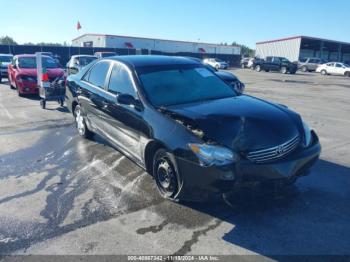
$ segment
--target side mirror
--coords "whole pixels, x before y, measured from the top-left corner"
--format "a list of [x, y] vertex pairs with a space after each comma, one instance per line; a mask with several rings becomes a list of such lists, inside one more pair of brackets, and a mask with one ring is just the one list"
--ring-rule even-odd
[[139, 111], [143, 110], [142, 109], [142, 105], [141, 102], [133, 97], [132, 95], [128, 94], [119, 94], [117, 98], [117, 100], [119, 104], [128, 105], [134, 106], [135, 109]]

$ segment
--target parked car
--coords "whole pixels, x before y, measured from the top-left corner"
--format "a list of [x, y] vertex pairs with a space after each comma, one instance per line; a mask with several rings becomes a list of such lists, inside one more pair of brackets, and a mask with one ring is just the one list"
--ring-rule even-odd
[[115, 52], [95, 52], [94, 56], [98, 58], [99, 59], [109, 57], [115, 56], [119, 55]]
[[303, 58], [299, 59], [298, 65], [298, 69], [302, 71], [303, 72], [308, 72], [315, 71], [317, 67], [321, 64], [326, 63], [326, 61], [320, 58], [314, 57], [316, 58], [309, 57], [307, 58]]
[[289, 73], [294, 75], [297, 70], [297, 64], [295, 63], [290, 62], [287, 58], [274, 56], [269, 56], [264, 60], [259, 60], [255, 62], [255, 67], [254, 65], [255, 70], [259, 72], [263, 70], [267, 72], [272, 71], [279, 71], [284, 74]]
[[11, 63], [13, 56], [12, 54], [0, 54], [0, 84], [2, 80], [2, 78], [8, 78], [8, 71], [7, 69], [9, 64]]
[[81, 69], [90, 63], [97, 59], [97, 57], [96, 56], [86, 55], [73, 55], [70, 59], [67, 64], [67, 73], [70, 74], [74, 74], [78, 73]]
[[60, 65], [60, 58], [62, 58], [58, 55], [51, 52], [39, 52], [37, 53], [41, 53], [42, 56], [48, 56], [52, 58]]
[[242, 69], [248, 68], [248, 64], [251, 59], [250, 57], [243, 57], [240, 62], [240, 64]]
[[207, 64], [211, 66], [216, 69], [226, 69], [230, 66], [229, 65], [228, 63], [217, 58], [207, 58], [202, 61], [204, 62], [202, 63]]
[[[17, 89], [18, 95], [21, 96], [27, 94], [38, 94], [37, 79], [37, 74], [36, 55], [32, 54], [28, 54], [26, 55], [17, 55], [13, 57], [12, 63], [8, 65], [8, 72], [10, 84], [11, 88]], [[43, 63], [43, 67], [46, 68], [50, 83], [51, 82], [58, 78], [64, 77], [64, 71], [57, 63], [54, 59], [48, 56], [42, 56]]]
[[318, 159], [320, 152], [320, 144], [315, 132], [310, 130], [298, 114], [283, 106], [245, 95], [237, 96], [230, 86], [200, 63], [189, 58], [160, 56], [139, 56], [123, 56], [97, 60], [84, 68], [77, 74], [69, 76], [67, 80], [67, 107], [74, 115], [78, 133], [83, 137], [89, 137], [94, 133], [98, 133], [153, 176], [160, 195], [168, 199], [204, 200], [213, 196], [228, 192], [242, 183], [292, 183], [300, 176], [306, 175], [312, 164]]
[[318, 66], [316, 70], [317, 73], [321, 73], [323, 75], [329, 75], [327, 74], [334, 75], [342, 75], [350, 77], [350, 66], [346, 64], [337, 62], [331, 62], [329, 63], [323, 64]]

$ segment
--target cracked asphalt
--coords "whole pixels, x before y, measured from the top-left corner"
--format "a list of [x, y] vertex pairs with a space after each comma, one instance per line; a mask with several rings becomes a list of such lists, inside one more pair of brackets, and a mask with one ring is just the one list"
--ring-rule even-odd
[[350, 78], [329, 76], [325, 77], [310, 73], [291, 75], [236, 69], [234, 73], [246, 84], [246, 93], [257, 97], [284, 104], [297, 111], [318, 133], [323, 149], [320, 161], [313, 167], [310, 175], [299, 180], [296, 185], [276, 194], [255, 196], [229, 196], [228, 201], [209, 203], [173, 203], [160, 198], [151, 177], [99, 137], [95, 136], [92, 140], [84, 140], [77, 135], [71, 114], [54, 102], [48, 102], [46, 111], [40, 108], [38, 99], [34, 97], [19, 98], [7, 83], [0, 84], [0, 254], [99, 255], [127, 255], [148, 254], [179, 255], [192, 254], [233, 255], [258, 254], [271, 259], [278, 255], [350, 255], [350, 112]]

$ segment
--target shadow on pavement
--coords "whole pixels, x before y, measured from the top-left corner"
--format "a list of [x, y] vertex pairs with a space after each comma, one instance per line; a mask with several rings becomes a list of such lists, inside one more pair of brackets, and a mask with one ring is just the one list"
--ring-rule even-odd
[[222, 203], [217, 205], [195, 204], [189, 204], [189, 207], [210, 215], [232, 225], [232, 230], [223, 235], [223, 240], [229, 243], [259, 254], [272, 257], [280, 255], [350, 255], [350, 168], [326, 161], [321, 159], [312, 170], [311, 175], [300, 179], [296, 185], [288, 188], [276, 195], [260, 196], [254, 199], [246, 196], [242, 198], [230, 199], [230, 209]]

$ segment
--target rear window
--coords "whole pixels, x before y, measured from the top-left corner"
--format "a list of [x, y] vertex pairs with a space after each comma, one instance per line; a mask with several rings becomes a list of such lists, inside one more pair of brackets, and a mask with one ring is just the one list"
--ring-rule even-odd
[[306, 58], [302, 58], [298, 60], [302, 63], [304, 63], [308, 60]]
[[[19, 57], [18, 60], [18, 66], [21, 68], [35, 68], [37, 67], [36, 58], [34, 57]], [[42, 66], [45, 68], [58, 68], [60, 67], [55, 60], [50, 57], [42, 57]]]

